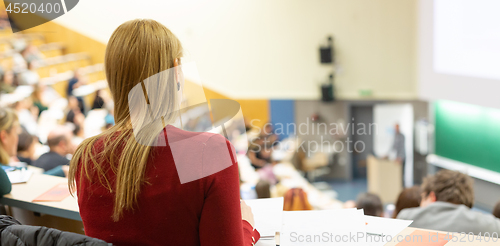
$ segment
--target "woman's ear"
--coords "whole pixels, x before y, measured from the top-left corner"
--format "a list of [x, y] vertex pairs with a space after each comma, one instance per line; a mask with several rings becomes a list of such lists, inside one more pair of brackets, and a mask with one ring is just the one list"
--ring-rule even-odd
[[180, 72], [179, 65], [179, 60], [177, 57], [174, 61], [174, 67], [175, 79], [175, 83], [176, 81], [178, 92], [180, 89], [180, 77], [181, 79], [179, 72]]
[[428, 196], [429, 200], [432, 202], [436, 202], [437, 198], [436, 197], [435, 192], [431, 191]]

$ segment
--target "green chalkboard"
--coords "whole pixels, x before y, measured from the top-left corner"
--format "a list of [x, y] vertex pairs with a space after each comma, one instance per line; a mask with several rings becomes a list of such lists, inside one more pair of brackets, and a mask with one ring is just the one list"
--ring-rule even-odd
[[474, 105], [460, 103], [448, 101], [438, 101], [434, 103], [435, 123], [435, 153], [440, 156], [495, 171], [500, 173], [500, 110], [491, 108], [487, 108]]

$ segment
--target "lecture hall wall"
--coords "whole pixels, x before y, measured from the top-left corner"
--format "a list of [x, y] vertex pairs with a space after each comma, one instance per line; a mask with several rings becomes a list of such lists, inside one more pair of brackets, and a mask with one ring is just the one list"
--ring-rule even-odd
[[[178, 36], [183, 44], [189, 59], [196, 62], [208, 97], [219, 96], [237, 99], [241, 103], [244, 114], [250, 118], [258, 118], [262, 124], [272, 119], [268, 100], [304, 100], [319, 99], [319, 85], [326, 80], [333, 67], [319, 64], [318, 46], [325, 43], [328, 35], [333, 35], [337, 57], [336, 94], [339, 99], [352, 100], [404, 100], [417, 98], [416, 56], [417, 14], [417, 0], [318, 0], [313, 3], [303, 0], [292, 1], [282, 0], [267, 1], [263, 0], [232, 1], [228, 0], [201, 1], [162, 1], [146, 0], [140, 1], [124, 0], [118, 5], [111, 1], [83, 0], [72, 10], [55, 21], [59, 25], [104, 44], [114, 29], [125, 21], [136, 18], [149, 18], [157, 20], [164, 24]], [[273, 103], [291, 109], [288, 103]], [[370, 90], [372, 95], [367, 96], [359, 92]]]

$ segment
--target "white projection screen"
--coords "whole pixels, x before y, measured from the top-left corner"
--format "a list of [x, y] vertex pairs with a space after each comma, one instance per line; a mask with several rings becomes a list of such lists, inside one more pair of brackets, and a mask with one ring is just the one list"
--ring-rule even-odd
[[500, 1], [496, 0], [419, 0], [419, 94], [422, 99], [429, 100], [445, 99], [491, 107], [500, 108], [500, 13]]

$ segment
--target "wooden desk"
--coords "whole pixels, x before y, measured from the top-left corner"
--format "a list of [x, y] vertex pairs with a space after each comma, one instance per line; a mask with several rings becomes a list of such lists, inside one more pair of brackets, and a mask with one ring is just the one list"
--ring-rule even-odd
[[27, 183], [17, 184], [13, 184], [11, 193], [6, 195], [0, 199], [0, 203], [4, 205], [15, 207], [31, 211], [69, 219], [81, 221], [81, 218], [79, 214], [79, 208], [75, 197], [70, 196], [60, 202], [31, 202], [37, 197], [44, 193], [56, 185], [62, 183], [67, 183], [67, 179], [65, 178], [40, 174], [33, 174], [29, 181]]

